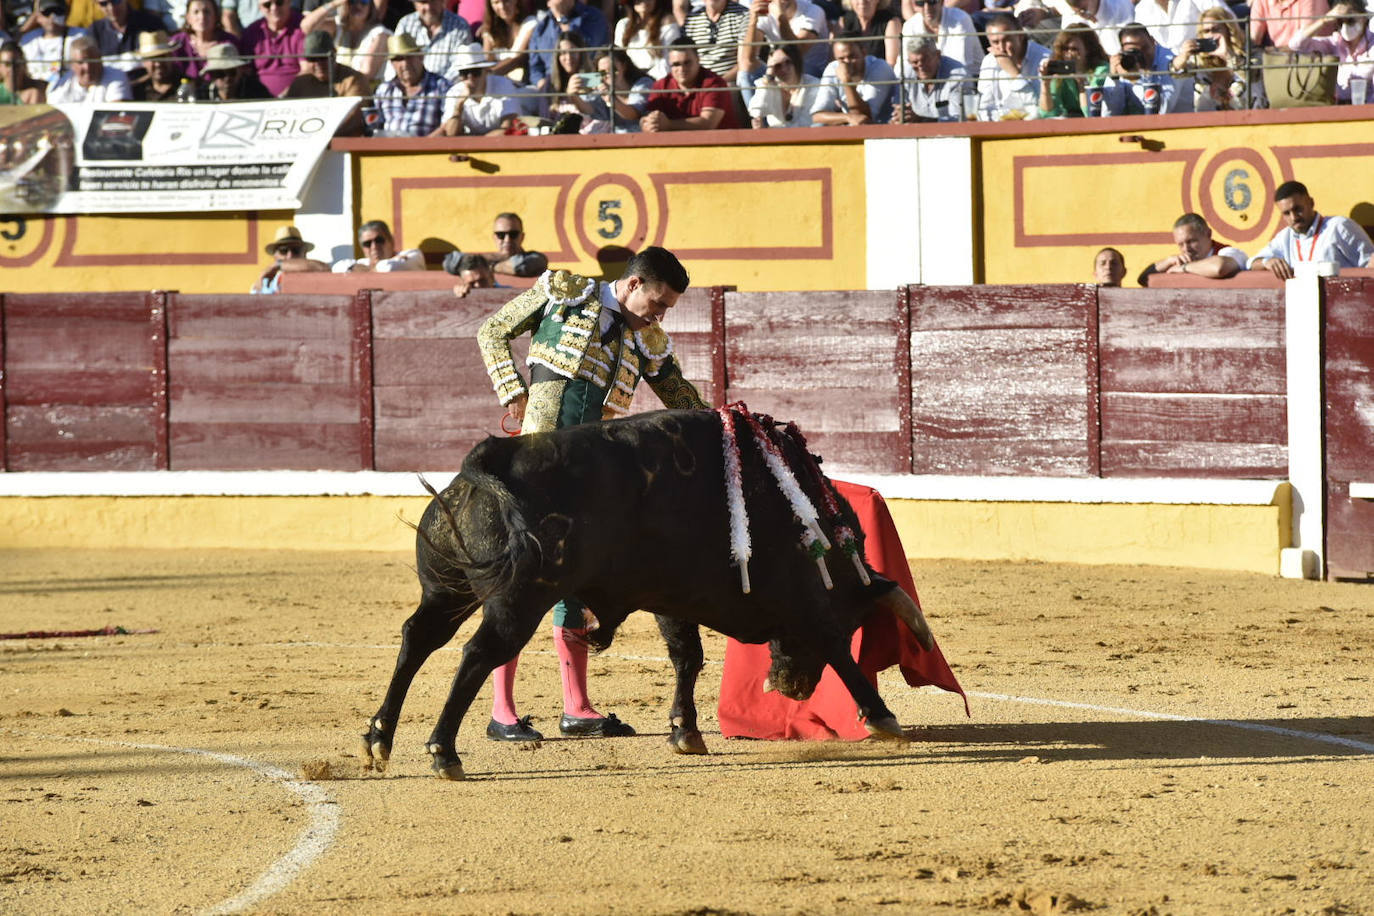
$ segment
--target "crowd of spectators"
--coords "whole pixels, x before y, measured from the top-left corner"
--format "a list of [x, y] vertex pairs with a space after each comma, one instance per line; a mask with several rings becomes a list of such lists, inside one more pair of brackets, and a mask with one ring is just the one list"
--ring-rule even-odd
[[751, 126], [761, 129], [899, 122], [1061, 118], [1265, 108], [1264, 50], [1326, 54], [1338, 63], [1330, 102], [1365, 104], [1374, 70], [1374, 34], [1365, 0], [1171, 0], [750, 0], [315, 0], [178, 0], [70, 0], [40, 0], [28, 10], [10, 5], [0, 19], [0, 103], [229, 100], [345, 96], [363, 100], [342, 133], [399, 136], [690, 130]]

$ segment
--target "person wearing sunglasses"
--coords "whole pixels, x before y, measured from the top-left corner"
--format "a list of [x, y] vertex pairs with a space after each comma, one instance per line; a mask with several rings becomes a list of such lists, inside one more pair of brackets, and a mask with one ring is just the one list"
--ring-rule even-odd
[[142, 68], [142, 59], [139, 54], [139, 35], [160, 31], [163, 26], [161, 18], [141, 9], [132, 8], [128, 0], [95, 0], [104, 17], [91, 24], [90, 32], [96, 41], [107, 65], [127, 72]]
[[[941, 55], [952, 58], [961, 63], [969, 73], [976, 73], [984, 57], [984, 48], [978, 37], [975, 25], [969, 14], [957, 7], [944, 5], [943, 0], [910, 0], [913, 10], [902, 26], [901, 33], [905, 39], [934, 36]], [[899, 59], [899, 66], [903, 63], [903, 59]]]
[[251, 60], [262, 83], [274, 97], [281, 97], [301, 70], [300, 62], [305, 37], [300, 25], [302, 17], [290, 4], [290, 0], [261, 0], [262, 17], [245, 28], [238, 47]]
[[424, 255], [420, 250], [413, 248], [398, 252], [392, 232], [386, 222], [381, 220], [372, 220], [362, 224], [358, 231], [358, 245], [362, 252], [362, 258], [344, 258], [334, 262], [330, 270], [336, 273], [359, 272], [388, 272], [426, 269]]
[[283, 273], [329, 271], [329, 264], [305, 257], [315, 246], [304, 240], [298, 228], [293, 225], [286, 225], [278, 228], [272, 240], [265, 247], [266, 253], [273, 258], [273, 263], [264, 270], [249, 291], [252, 294], [274, 294], [280, 291], [280, 280]]
[[[521, 277], [538, 277], [548, 268], [548, 258], [541, 252], [524, 249], [523, 242], [525, 235], [522, 218], [514, 212], [502, 212], [496, 216], [493, 227], [493, 234], [496, 250], [483, 255], [496, 273]], [[443, 264], [445, 270], [451, 274], [459, 275], [459, 265], [464, 253], [460, 250], [454, 250], [445, 257]]]
[[72, 41], [87, 34], [87, 29], [69, 26], [67, 20], [68, 8], [64, 0], [41, 0], [34, 14], [38, 27], [26, 32], [20, 40], [32, 79], [50, 82], [65, 71]]

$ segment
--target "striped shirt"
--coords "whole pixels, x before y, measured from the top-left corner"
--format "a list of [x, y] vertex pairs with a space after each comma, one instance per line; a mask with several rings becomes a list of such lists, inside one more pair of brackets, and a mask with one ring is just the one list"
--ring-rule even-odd
[[722, 74], [735, 68], [737, 61], [737, 45], [743, 40], [748, 20], [748, 11], [744, 6], [730, 0], [715, 21], [710, 18], [706, 9], [699, 10], [688, 17], [684, 30], [686, 36], [697, 46], [701, 66], [718, 74]]
[[427, 136], [440, 126], [445, 102], [445, 94], [451, 85], [449, 81], [431, 72], [426, 72], [419, 93], [410, 97], [398, 80], [392, 80], [378, 87], [375, 96], [375, 103], [382, 118], [380, 128], [386, 136]]
[[[459, 62], [467, 60], [466, 46], [474, 41], [473, 33], [467, 21], [453, 12], [445, 10], [442, 17], [440, 32], [432, 37], [428, 28], [421, 20], [418, 13], [411, 12], [400, 19], [395, 30], [396, 35], [409, 35], [424, 52], [424, 64], [426, 70], [451, 80], [455, 79], [457, 74], [451, 72]], [[392, 79], [396, 75], [389, 60], [385, 72], [385, 79]]]

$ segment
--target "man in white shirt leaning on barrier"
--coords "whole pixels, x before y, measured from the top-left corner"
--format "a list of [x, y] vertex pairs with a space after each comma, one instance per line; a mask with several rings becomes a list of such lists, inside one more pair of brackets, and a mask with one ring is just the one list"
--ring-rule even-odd
[[1250, 269], [1265, 268], [1283, 281], [1293, 277], [1298, 264], [1308, 262], [1332, 262], [1337, 268], [1370, 267], [1374, 246], [1364, 228], [1347, 217], [1319, 215], [1305, 185], [1296, 181], [1289, 181], [1279, 185], [1274, 194], [1276, 206], [1286, 226], [1249, 262]]

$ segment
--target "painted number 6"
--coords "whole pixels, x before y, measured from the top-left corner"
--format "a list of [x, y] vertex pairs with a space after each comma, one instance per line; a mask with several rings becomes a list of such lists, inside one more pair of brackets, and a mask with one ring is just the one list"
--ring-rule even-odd
[[1243, 211], [1249, 208], [1252, 201], [1252, 192], [1247, 184], [1243, 184], [1241, 180], [1250, 178], [1248, 171], [1241, 169], [1234, 169], [1225, 176], [1223, 193], [1226, 205], [1233, 211]]
[[620, 216], [613, 211], [623, 206], [620, 200], [603, 200], [599, 202], [597, 220], [604, 223], [610, 223], [609, 228], [598, 228], [597, 233], [603, 239], [613, 239], [619, 237], [623, 231], [623, 222]]

